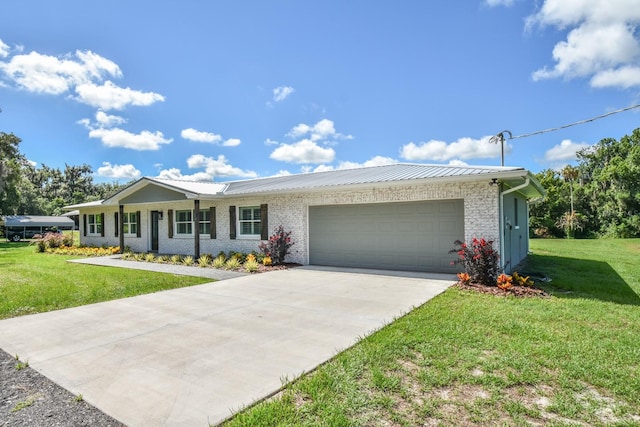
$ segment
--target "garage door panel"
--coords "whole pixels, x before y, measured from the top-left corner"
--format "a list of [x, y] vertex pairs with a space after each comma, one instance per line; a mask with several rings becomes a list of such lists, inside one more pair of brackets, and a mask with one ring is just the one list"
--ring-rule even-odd
[[448, 253], [454, 241], [464, 237], [464, 217], [462, 200], [430, 201], [351, 205], [313, 206], [309, 208], [309, 242], [310, 263], [315, 264], [354, 267], [443, 272], [456, 272], [450, 263], [454, 258]]

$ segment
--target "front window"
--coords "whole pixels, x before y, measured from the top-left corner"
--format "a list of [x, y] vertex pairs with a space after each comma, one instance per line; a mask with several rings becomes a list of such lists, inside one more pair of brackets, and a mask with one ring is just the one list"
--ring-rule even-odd
[[239, 225], [240, 235], [250, 236], [261, 235], [261, 210], [259, 206], [255, 206], [251, 207], [239, 207]]
[[177, 210], [176, 213], [176, 234], [183, 235], [191, 235], [193, 232], [192, 214], [192, 210]]
[[95, 235], [101, 235], [102, 233], [103, 226], [102, 222], [102, 218], [100, 214], [89, 214], [87, 222], [88, 230], [88, 234]]
[[211, 219], [210, 212], [207, 208], [207, 210], [200, 210], [199, 215], [199, 233], [202, 234], [210, 234], [211, 226]]
[[128, 213], [124, 213], [123, 218], [123, 233], [126, 235], [137, 235], [137, 229], [138, 225], [137, 216], [135, 212]]

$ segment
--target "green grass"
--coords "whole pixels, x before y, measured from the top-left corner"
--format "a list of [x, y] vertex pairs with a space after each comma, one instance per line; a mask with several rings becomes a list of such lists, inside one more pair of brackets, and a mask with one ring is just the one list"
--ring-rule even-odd
[[34, 247], [25, 242], [15, 243], [0, 242], [0, 319], [66, 308], [187, 286], [209, 282], [210, 279], [133, 270], [85, 265], [65, 262], [76, 257], [35, 253]]
[[239, 413], [226, 426], [351, 426], [480, 425], [640, 425], [640, 248], [640, 240], [535, 240], [531, 242], [533, 254], [520, 270], [550, 277], [553, 281], [539, 284], [553, 297], [521, 299], [472, 293], [453, 288], [339, 355], [312, 373], [286, 386], [280, 394]]

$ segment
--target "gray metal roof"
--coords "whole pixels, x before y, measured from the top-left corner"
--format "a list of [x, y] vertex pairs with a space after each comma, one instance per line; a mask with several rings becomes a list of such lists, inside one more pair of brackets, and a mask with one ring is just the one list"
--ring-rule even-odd
[[228, 186], [224, 191], [224, 195], [238, 195], [256, 193], [301, 190], [307, 190], [337, 186], [398, 182], [427, 179], [455, 180], [459, 178], [479, 176], [493, 174], [497, 177], [502, 174], [512, 172], [520, 172], [523, 177], [528, 173], [522, 168], [510, 167], [462, 166], [411, 164], [397, 164], [301, 174], [227, 182]]
[[522, 184], [523, 179], [529, 178], [533, 181], [524, 192], [529, 197], [536, 197], [543, 194], [544, 190], [528, 171], [519, 167], [463, 166], [417, 164], [399, 163], [388, 165], [336, 170], [224, 182], [196, 182], [144, 177], [104, 201], [69, 206], [65, 208], [80, 208], [102, 203], [107, 204], [114, 204], [124, 197], [137, 192], [149, 185], [156, 185], [183, 193], [190, 199], [198, 198], [211, 199], [232, 196], [272, 193], [281, 193], [319, 190], [340, 187], [346, 188], [355, 186], [387, 183], [402, 183], [433, 180], [440, 182], [473, 181], [498, 179], [511, 187]]
[[56, 226], [63, 227], [72, 226], [75, 224], [73, 220], [67, 217], [57, 216], [45, 216], [23, 215], [13, 215], [11, 216], [7, 216], [0, 218], [0, 223], [8, 227], [11, 226], [47, 226], [51, 227]]

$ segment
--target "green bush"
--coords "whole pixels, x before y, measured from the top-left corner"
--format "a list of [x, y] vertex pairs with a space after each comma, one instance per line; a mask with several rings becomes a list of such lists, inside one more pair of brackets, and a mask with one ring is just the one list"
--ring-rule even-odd
[[232, 257], [227, 260], [225, 264], [225, 268], [228, 270], [232, 270], [236, 269], [240, 267], [242, 263], [240, 261], [238, 257]]
[[259, 262], [255, 259], [249, 259], [243, 264], [244, 270], [250, 273], [257, 271], [259, 267]]
[[213, 267], [216, 268], [221, 269], [219, 268], [224, 268], [226, 261], [226, 255], [224, 254], [220, 254], [222, 255], [218, 255], [213, 261]]

